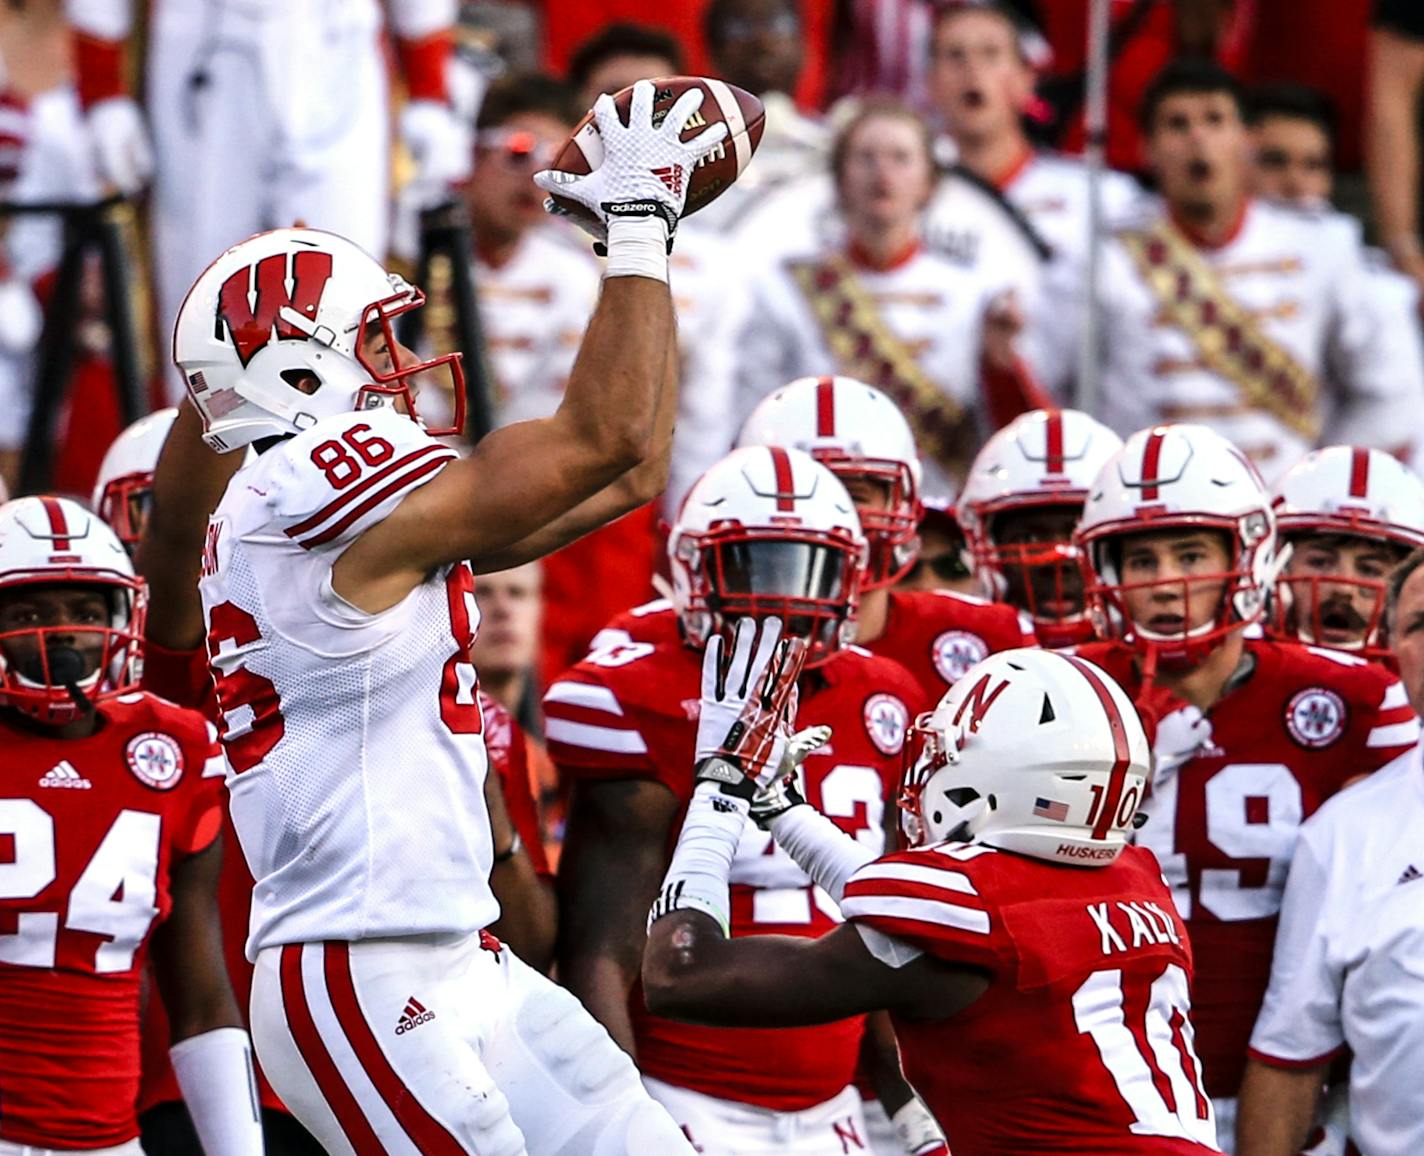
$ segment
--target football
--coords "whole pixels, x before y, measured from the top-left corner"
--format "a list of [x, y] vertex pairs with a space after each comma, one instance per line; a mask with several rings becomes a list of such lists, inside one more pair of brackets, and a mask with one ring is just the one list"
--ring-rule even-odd
[[[706, 95], [700, 109], [687, 121], [682, 134], [685, 141], [694, 137], [711, 124], [726, 122], [729, 136], [697, 164], [691, 176], [682, 217], [689, 216], [714, 201], [744, 172], [760, 142], [764, 127], [765, 109], [759, 97], [720, 80], [680, 76], [654, 79], [654, 123], [659, 125], [673, 105], [689, 89], [700, 86]], [[603, 161], [603, 144], [591, 110], [578, 124], [552, 164], [554, 169], [580, 175], [590, 172]], [[615, 94], [613, 100], [623, 123], [627, 124], [633, 91], [631, 85]], [[555, 195], [556, 202], [573, 214], [588, 218], [589, 210], [573, 201]]]

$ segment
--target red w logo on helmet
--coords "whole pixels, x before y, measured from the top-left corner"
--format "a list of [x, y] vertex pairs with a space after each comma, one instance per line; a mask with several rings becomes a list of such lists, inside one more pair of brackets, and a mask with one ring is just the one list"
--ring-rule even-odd
[[307, 335], [280, 316], [283, 307], [291, 307], [311, 321], [315, 319], [321, 297], [332, 271], [332, 254], [315, 250], [297, 251], [290, 258], [290, 280], [288, 276], [288, 254], [275, 254], [231, 275], [224, 283], [219, 294], [218, 319], [226, 325], [243, 366], [271, 340], [274, 328], [278, 339], [306, 339]]

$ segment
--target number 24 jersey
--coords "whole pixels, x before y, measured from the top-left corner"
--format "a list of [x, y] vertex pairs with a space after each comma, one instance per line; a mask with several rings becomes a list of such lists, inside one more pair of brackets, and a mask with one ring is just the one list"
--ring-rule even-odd
[[247, 956], [275, 944], [477, 931], [497, 919], [499, 909], [488, 882], [493, 847], [482, 790], [487, 764], [476, 676], [469, 652], [479, 621], [471, 572], [465, 564], [441, 567], [394, 606], [373, 615], [357, 609], [333, 590], [331, 569], [345, 549], [449, 465], [456, 455], [404, 415], [381, 409], [335, 416], [270, 449], [234, 476], [209, 524], [200, 583], [211, 663], [229, 762], [230, 814], [255, 882]]

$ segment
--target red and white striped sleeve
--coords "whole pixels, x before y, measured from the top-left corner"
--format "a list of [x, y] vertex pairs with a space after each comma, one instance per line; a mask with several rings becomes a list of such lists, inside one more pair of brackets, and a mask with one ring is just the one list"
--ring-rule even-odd
[[267, 497], [283, 534], [305, 550], [339, 552], [394, 511], [404, 497], [434, 479], [457, 455], [454, 449], [430, 437], [410, 419], [391, 410], [371, 410], [330, 419], [282, 446], [283, 460], [271, 476], [272, 493]]
[[635, 720], [628, 716], [614, 691], [578, 666], [563, 675], [551, 685], [544, 698], [545, 734], [549, 755], [564, 774], [577, 778], [633, 778], [656, 777], [657, 771], [646, 739]]
[[839, 909], [847, 920], [864, 924], [948, 961], [996, 969], [1003, 963], [994, 916], [963, 862], [955, 861], [930, 849], [895, 852], [872, 862], [855, 873], [847, 883]]
[[1404, 685], [1396, 677], [1385, 688], [1377, 710], [1371, 720], [1366, 745], [1371, 769], [1376, 769], [1395, 759], [1417, 743], [1420, 737], [1419, 720], [1410, 705]]

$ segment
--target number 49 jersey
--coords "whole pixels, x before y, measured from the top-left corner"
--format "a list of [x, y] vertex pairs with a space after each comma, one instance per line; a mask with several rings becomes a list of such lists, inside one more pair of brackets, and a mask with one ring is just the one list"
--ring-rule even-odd
[[496, 919], [499, 911], [488, 882], [493, 847], [482, 791], [487, 764], [476, 676], [469, 652], [478, 624], [472, 573], [465, 564], [440, 568], [395, 606], [374, 614], [360, 611], [333, 591], [331, 568], [347, 547], [438, 474], [456, 454], [395, 411], [382, 409], [330, 418], [265, 452], [233, 478], [209, 525], [200, 581], [209, 652], [229, 763], [230, 813], [255, 883], [247, 956], [276, 944], [477, 931]]
[[[701, 684], [701, 655], [683, 644], [671, 605], [658, 601], [619, 617], [595, 638], [592, 653], [553, 683], [545, 698], [548, 748], [563, 777], [577, 781], [648, 780], [662, 783], [685, 805], [692, 795], [695, 743]], [[828, 1025], [790, 1029], [728, 1029], [681, 1023], [648, 1014], [636, 989], [630, 1003], [640, 1068], [645, 1075], [716, 1098], [744, 1102], [777, 1111], [797, 1111], [820, 1104], [841, 1092], [853, 1078], [863, 1026], [860, 1017]], [[835, 728], [830, 743], [802, 765], [807, 800], [876, 853], [884, 848], [883, 821], [898, 789], [900, 753], [920, 691], [900, 665], [855, 649], [837, 655], [803, 676], [797, 726], [825, 723]], [[730, 869], [732, 936], [776, 934], [816, 937], [834, 928], [841, 918], [835, 905], [765, 833], [748, 824]], [[667, 832], [671, 849], [680, 820]]]
[[1215, 1151], [1215, 1120], [1194, 1048], [1191, 1010], [1192, 950], [1154, 857], [1144, 849], [1129, 847], [1109, 867], [1085, 868], [1057, 865], [982, 846], [949, 843], [891, 854], [861, 868], [847, 883], [841, 907], [845, 917], [951, 963], [983, 969], [993, 977], [987, 992], [958, 1014], [941, 1022], [892, 1017], [906, 1075], [943, 1126], [955, 1156], [1020, 1156], [1024, 1153], [1080, 1153], [1093, 1156], [1200, 1156]]
[[[1197, 968], [1195, 1015], [1208, 1092], [1215, 1098], [1237, 1095], [1251, 1031], [1268, 984], [1278, 915], [1300, 825], [1352, 778], [1375, 771], [1414, 745], [1420, 730], [1401, 683], [1382, 668], [1336, 651], [1248, 639], [1245, 650], [1256, 666], [1250, 676], [1209, 711], [1210, 739], [1175, 774], [1156, 778], [1140, 812], [1147, 818], [1135, 840], [1155, 853], [1191, 936]], [[1077, 653], [1105, 668], [1136, 698], [1140, 686], [1131, 649], [1115, 644], [1088, 644]]]
[[213, 731], [200, 715], [139, 692], [99, 703], [100, 729], [87, 738], [61, 740], [0, 723], [4, 757], [0, 770], [0, 1141], [43, 1148], [99, 1148], [123, 1144], [138, 1134], [134, 1107], [139, 1085], [140, 985], [148, 936], [171, 910], [170, 876], [176, 863], [211, 846], [219, 831], [222, 760]]

